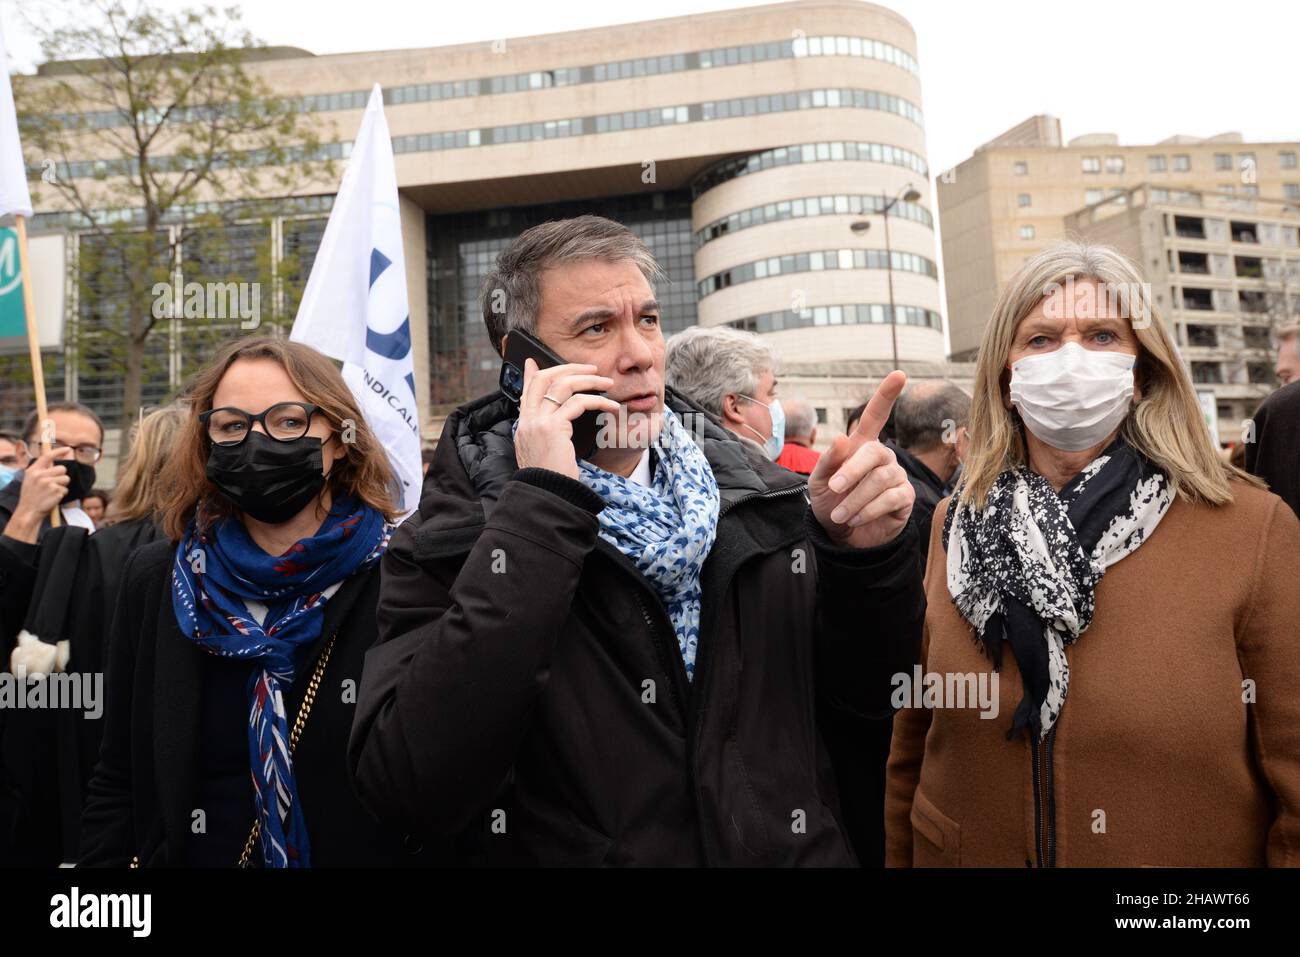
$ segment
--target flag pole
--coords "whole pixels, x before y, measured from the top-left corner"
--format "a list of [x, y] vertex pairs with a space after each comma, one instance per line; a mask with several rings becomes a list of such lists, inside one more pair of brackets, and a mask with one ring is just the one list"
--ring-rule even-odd
[[[45, 424], [48, 420], [48, 414], [43, 373], [43, 366], [35, 315], [29, 266], [29, 257], [25, 216], [16, 213], [16, 228], [19, 250], [20, 270], [26, 327], [33, 375], [38, 423], [42, 452], [49, 452], [51, 447]], [[59, 506], [55, 504], [50, 513], [51, 527], [59, 527], [61, 518]]]

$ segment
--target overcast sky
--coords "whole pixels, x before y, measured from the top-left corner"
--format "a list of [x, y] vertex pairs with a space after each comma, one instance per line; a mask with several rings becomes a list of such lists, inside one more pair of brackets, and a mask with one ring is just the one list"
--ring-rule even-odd
[[[1293, 0], [893, 0], [884, 4], [908, 18], [917, 33], [930, 166], [937, 173], [963, 160], [973, 148], [1036, 112], [1059, 116], [1066, 138], [1089, 132], [1114, 131], [1124, 143], [1151, 143], [1177, 133], [1206, 136], [1233, 129], [1251, 140], [1300, 140], [1300, 2]], [[611, 3], [606, 0], [476, 0], [472, 3], [430, 0], [261, 0], [242, 4], [245, 25], [265, 42], [328, 53], [488, 41], [503, 36], [524, 36], [745, 6], [723, 0], [659, 0], [655, 3]], [[62, 9], [76, 9], [75, 0], [0, 0], [0, 11], [12, 70], [30, 72], [40, 52], [21, 14], [54, 20]], [[194, 5], [192, 0], [153, 0], [158, 5], [176, 9]]]

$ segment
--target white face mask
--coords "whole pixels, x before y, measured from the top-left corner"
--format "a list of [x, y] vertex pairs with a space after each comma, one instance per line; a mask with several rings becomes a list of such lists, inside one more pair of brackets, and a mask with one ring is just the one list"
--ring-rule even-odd
[[1075, 342], [1070, 342], [1056, 351], [1024, 358], [1013, 364], [1010, 385], [1010, 397], [1030, 432], [1049, 446], [1065, 451], [1081, 451], [1099, 444], [1116, 429], [1130, 410], [1134, 387], [1135, 356], [1117, 352], [1088, 350]]

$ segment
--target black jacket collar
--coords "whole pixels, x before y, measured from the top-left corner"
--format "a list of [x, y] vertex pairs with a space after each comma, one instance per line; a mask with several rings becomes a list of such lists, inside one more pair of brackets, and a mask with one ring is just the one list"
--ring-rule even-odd
[[907, 473], [911, 479], [918, 481], [931, 488], [937, 495], [942, 495], [944, 487], [943, 480], [918, 458], [894, 442], [889, 442], [890, 446], [895, 452], [898, 463]]

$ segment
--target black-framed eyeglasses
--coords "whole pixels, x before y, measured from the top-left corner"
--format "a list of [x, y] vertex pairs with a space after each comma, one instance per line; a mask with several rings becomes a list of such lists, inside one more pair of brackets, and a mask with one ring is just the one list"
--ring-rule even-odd
[[310, 403], [282, 402], [271, 406], [256, 415], [234, 407], [223, 407], [200, 413], [199, 418], [204, 425], [211, 441], [217, 445], [232, 446], [241, 444], [252, 430], [254, 424], [260, 422], [267, 435], [274, 440], [284, 442], [293, 441], [306, 435], [310, 427], [312, 417], [321, 410], [319, 406]]
[[55, 438], [50, 445], [50, 449], [55, 452], [71, 447], [76, 461], [86, 465], [95, 465], [102, 456], [102, 451], [99, 447], [87, 444], [71, 446]]

